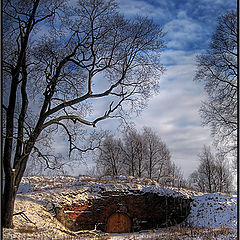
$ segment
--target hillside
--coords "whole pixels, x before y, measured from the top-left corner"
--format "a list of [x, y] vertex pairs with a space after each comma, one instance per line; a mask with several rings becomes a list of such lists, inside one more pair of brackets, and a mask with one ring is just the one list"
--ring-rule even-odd
[[[24, 212], [25, 215], [14, 215], [14, 229], [3, 229], [3, 239], [86, 239], [90, 233], [91, 239], [162, 239], [167, 237], [165, 236], [178, 237], [175, 239], [203, 239], [204, 236], [213, 234], [219, 237], [216, 239], [236, 239], [237, 217], [237, 197], [220, 193], [205, 194], [181, 188], [181, 189], [169, 187], [161, 186], [154, 181], [147, 179], [139, 179], [121, 176], [113, 178], [108, 176], [96, 179], [84, 176], [78, 178], [72, 177], [33, 177], [23, 178], [22, 182], [19, 189], [15, 205], [15, 213]], [[104, 192], [114, 191], [127, 192], [133, 192], [139, 190], [146, 192], [153, 192], [159, 195], [178, 196], [192, 199], [191, 206], [191, 212], [184, 222], [174, 227], [151, 230], [140, 233], [122, 234], [109, 234], [100, 232], [96, 230], [91, 232], [85, 231], [76, 233], [71, 231], [66, 228], [56, 219], [52, 210], [52, 204], [59, 206], [91, 198], [97, 198]], [[24, 219], [26, 215], [29, 219]]]

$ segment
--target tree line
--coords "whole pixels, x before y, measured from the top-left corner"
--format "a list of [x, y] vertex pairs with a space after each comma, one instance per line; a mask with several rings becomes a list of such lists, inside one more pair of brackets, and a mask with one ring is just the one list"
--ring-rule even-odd
[[183, 175], [181, 169], [172, 161], [170, 152], [166, 144], [154, 130], [148, 127], [144, 127], [141, 132], [134, 129], [129, 129], [124, 132], [122, 139], [109, 134], [104, 140], [100, 150], [99, 156], [96, 161], [96, 165], [98, 170], [98, 174], [107, 175], [125, 175], [139, 177], [146, 177], [157, 181], [163, 184], [168, 184], [174, 186], [182, 186], [184, 183]]
[[230, 193], [233, 189], [233, 173], [231, 170], [231, 166], [228, 160], [226, 153], [222, 152], [213, 153], [210, 147], [204, 146], [201, 153], [198, 156], [199, 164], [196, 168], [190, 175], [187, 180], [184, 178], [182, 169], [172, 161], [170, 151], [166, 144], [156, 132], [152, 128], [144, 127], [141, 131], [131, 128], [124, 132], [122, 139], [112, 135], [107, 135], [104, 139], [99, 150], [96, 160], [96, 164], [95, 175], [121, 175], [139, 177], [145, 177], [156, 181], [161, 184], [179, 187], [186, 187], [203, 192], [223, 192]]

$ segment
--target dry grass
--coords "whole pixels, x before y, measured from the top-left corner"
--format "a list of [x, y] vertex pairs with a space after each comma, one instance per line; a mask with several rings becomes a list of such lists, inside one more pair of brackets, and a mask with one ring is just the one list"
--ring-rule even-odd
[[26, 225], [28, 226], [21, 226], [17, 228], [16, 227], [16, 231], [18, 231], [20, 233], [26, 233], [31, 234], [37, 232], [38, 230], [36, 226], [32, 226]]
[[[194, 228], [193, 229], [189, 228], [175, 228], [165, 229], [159, 232], [154, 232], [153, 230], [149, 230], [145, 235], [137, 234], [127, 235], [123, 234], [121, 239], [142, 240], [163, 240], [161, 239], [168, 240], [179, 240], [196, 238], [200, 237], [204, 239], [205, 240], [210, 240], [219, 239], [217, 238], [221, 236], [225, 239], [234, 240], [232, 239], [237, 239], [236, 233], [233, 232], [233, 231], [226, 227], [223, 227], [219, 229]], [[112, 235], [102, 233], [104, 234], [92, 236], [88, 234], [89, 235], [82, 235], [77, 238], [73, 238], [76, 239], [83, 239], [88, 240], [92, 239], [97, 240], [104, 240], [117, 239], [110, 236]]]
[[[166, 229], [163, 231], [167, 234], [171, 234], [172, 237], [184, 237], [180, 239], [186, 239], [184, 238], [185, 236], [187, 240], [188, 237], [201, 237], [205, 239], [203, 240], [217, 239], [217, 237], [222, 235], [225, 236], [231, 235], [235, 235], [234, 231], [231, 229], [227, 227], [223, 227], [219, 228], [174, 228]], [[174, 239], [176, 238], [171, 238]]]
[[[195, 228], [171, 228], [154, 231], [150, 230], [144, 234], [137, 233], [129, 234], [122, 234], [120, 239], [124, 239], [125, 240], [129, 239], [134, 240], [179, 240], [200, 238], [206, 240], [222, 239], [231, 240], [237, 239], [236, 233], [230, 229], [226, 227], [222, 227], [217, 229]], [[93, 234], [79, 234], [78, 236], [74, 236], [70, 234], [63, 236], [59, 237], [52, 235], [53, 236], [48, 235], [48, 232], [43, 232], [35, 226], [20, 226], [14, 230], [24, 235], [18, 239], [27, 239], [26, 236], [30, 237], [29, 239], [42, 239], [77, 240], [75, 239], [84, 240], [103, 240], [118, 239], [107, 233]], [[3, 238], [6, 239], [12, 239], [10, 238]]]

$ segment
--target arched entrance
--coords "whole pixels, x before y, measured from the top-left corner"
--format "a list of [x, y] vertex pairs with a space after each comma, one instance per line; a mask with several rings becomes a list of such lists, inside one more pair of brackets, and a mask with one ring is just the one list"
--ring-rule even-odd
[[107, 222], [107, 232], [112, 233], [124, 233], [131, 232], [131, 221], [129, 217], [126, 214], [122, 213], [113, 213], [109, 218]]

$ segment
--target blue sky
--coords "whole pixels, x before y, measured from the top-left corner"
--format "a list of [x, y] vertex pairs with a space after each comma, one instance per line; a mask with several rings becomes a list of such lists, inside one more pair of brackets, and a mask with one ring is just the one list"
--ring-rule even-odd
[[[144, 126], [151, 127], [157, 131], [161, 137], [166, 143], [171, 153], [173, 161], [182, 168], [185, 177], [188, 177], [190, 173], [196, 169], [198, 165], [198, 155], [201, 151], [204, 144], [207, 145], [212, 145], [212, 139], [210, 135], [210, 129], [201, 127], [201, 119], [198, 112], [202, 101], [206, 99], [206, 93], [201, 85], [193, 80], [196, 69], [196, 55], [204, 53], [216, 28], [218, 18], [227, 11], [236, 10], [237, 0], [136, 0], [117, 0], [119, 7], [119, 11], [128, 18], [132, 18], [138, 14], [152, 18], [154, 22], [160, 25], [166, 33], [165, 40], [167, 47], [162, 54], [162, 64], [168, 69], [160, 80], [160, 94], [152, 97], [148, 103], [148, 107], [143, 111], [139, 117], [132, 116], [136, 126], [139, 130]], [[105, 120], [97, 125], [104, 129], [110, 129], [117, 134], [118, 121], [114, 120]], [[59, 142], [56, 150], [65, 151], [64, 143]], [[79, 170], [78, 173], [84, 173]]]

